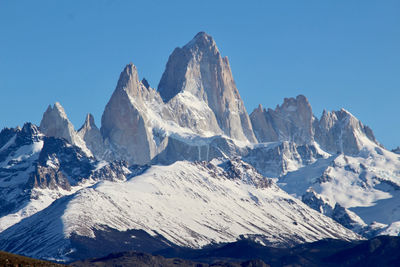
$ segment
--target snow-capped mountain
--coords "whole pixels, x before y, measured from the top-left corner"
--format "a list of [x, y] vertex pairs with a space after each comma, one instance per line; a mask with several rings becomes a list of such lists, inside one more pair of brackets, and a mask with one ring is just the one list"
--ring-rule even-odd
[[[68, 259], [94, 255], [84, 254], [88, 249], [85, 245], [91, 240], [90, 244], [101, 251], [113, 241], [103, 241], [116, 239], [118, 234], [125, 233], [122, 245], [114, 244], [114, 249], [132, 249], [145, 243], [156, 243], [153, 248], [167, 247], [176, 245], [197, 248], [214, 243], [235, 241], [240, 235], [251, 237], [264, 244], [276, 246], [285, 246], [327, 238], [336, 238], [348, 240], [358, 240], [359, 236], [327, 217], [313, 210], [297, 199], [292, 197], [282, 190], [271, 180], [263, 177], [252, 167], [238, 159], [231, 160], [193, 163], [187, 161], [177, 162], [168, 166], [152, 166], [140, 175], [132, 176], [124, 181], [104, 181], [57, 200], [52, 205], [2, 232], [0, 236], [0, 249], [42, 258]], [[146, 234], [136, 235], [143, 230]]]
[[64, 139], [45, 136], [34, 124], [26, 123], [23, 128], [9, 129], [3, 129], [0, 133], [0, 194], [1, 198], [0, 205], [0, 232], [50, 205], [55, 199], [71, 194], [84, 187], [92, 185], [99, 180], [122, 179], [129, 172], [123, 162], [100, 162], [91, 157], [78, 147], [69, 143]]
[[200, 32], [186, 45], [182, 48], [176, 48], [170, 56], [164, 73], [158, 86], [158, 90], [165, 103], [177, 100], [176, 106], [188, 105], [187, 97], [196, 101], [189, 104], [192, 105], [196, 102], [201, 105], [205, 105], [212, 111], [206, 124], [209, 131], [216, 132], [222, 130], [223, 134], [237, 140], [244, 141], [256, 142], [251, 123], [241, 98], [235, 84], [227, 57], [222, 58], [213, 38], [204, 32]]
[[[371, 231], [376, 234], [378, 228], [392, 227], [391, 233], [396, 233], [393, 229], [398, 226], [399, 217], [397, 196], [399, 192], [400, 174], [400, 158], [394, 153], [387, 150], [379, 144], [370, 128], [364, 125], [349, 112], [343, 109], [339, 111], [324, 112], [319, 120], [312, 114], [311, 107], [303, 96], [286, 99], [282, 105], [277, 107], [275, 111], [258, 108], [251, 115], [254, 129], [260, 139], [261, 133], [274, 137], [276, 142], [256, 145], [243, 159], [253, 165], [263, 174], [269, 177], [277, 177], [279, 185], [286, 191], [300, 198], [311, 207], [336, 220], [347, 227], [367, 236], [371, 236]], [[270, 125], [270, 128], [259, 128], [255, 125]], [[260, 131], [271, 128], [274, 134]], [[308, 123], [298, 123], [304, 120]]]
[[185, 46], [175, 49], [169, 59], [157, 90], [151, 87], [145, 79], [139, 80], [136, 66], [130, 63], [121, 72], [117, 85], [102, 115], [100, 129], [95, 125], [93, 116], [88, 114], [82, 127], [77, 132], [60, 103], [56, 103], [45, 111], [39, 128], [29, 122], [22, 127], [0, 131], [0, 249], [36, 257], [65, 260], [106, 254], [113, 251], [136, 249], [151, 252], [171, 246], [199, 247], [220, 242], [230, 242], [245, 236], [264, 244], [284, 246], [327, 238], [350, 240], [360, 239], [356, 232], [368, 237], [380, 234], [398, 235], [400, 231], [400, 215], [398, 201], [400, 185], [400, 156], [387, 150], [376, 140], [372, 131], [346, 110], [324, 112], [319, 119], [313, 114], [311, 106], [306, 97], [287, 98], [274, 109], [263, 109], [261, 105], [248, 115], [233, 79], [228, 59], [222, 57], [212, 37], [201, 31]]
[[277, 106], [275, 110], [270, 109], [264, 110], [261, 105], [251, 113], [250, 117], [252, 121], [253, 127], [259, 142], [271, 142], [284, 141], [293, 142], [299, 145], [304, 144], [311, 144], [315, 142], [319, 145], [321, 149], [331, 154], [342, 153], [349, 155], [357, 155], [364, 147], [373, 144], [380, 146], [374, 136], [373, 132], [368, 126], [364, 126], [360, 121], [349, 112], [344, 109], [330, 112], [324, 111], [319, 121], [313, 114], [311, 106], [306, 97], [300, 95], [295, 98], [285, 98], [283, 104]]
[[[230, 149], [225, 149], [221, 145], [217, 150], [211, 143], [218, 139], [219, 143], [234, 143], [239, 147], [256, 141], [250, 120], [234, 82], [227, 57], [222, 58], [212, 37], [204, 33], [199, 33], [188, 44], [181, 48], [176, 48], [169, 59], [157, 91], [139, 80], [136, 67], [132, 64], [127, 65], [121, 74], [116, 88], [103, 113], [101, 131], [106, 147], [108, 158], [124, 159], [131, 163], [140, 164], [146, 164], [152, 162], [164, 162], [165, 153], [169, 154], [168, 158], [170, 162], [181, 159], [167, 151], [178, 150], [183, 154], [188, 150], [188, 157], [182, 159], [208, 160], [224, 154], [232, 155]], [[194, 159], [193, 155], [208, 153], [211, 148], [213, 156], [200, 156]], [[193, 154], [193, 150], [200, 151]]]

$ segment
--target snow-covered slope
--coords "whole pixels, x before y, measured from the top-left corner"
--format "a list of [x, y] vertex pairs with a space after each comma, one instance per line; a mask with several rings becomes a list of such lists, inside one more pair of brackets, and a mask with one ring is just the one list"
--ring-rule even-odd
[[43, 135], [36, 126], [27, 122], [22, 128], [6, 129], [0, 132], [0, 232], [24, 219], [49, 206], [52, 202], [61, 197], [72, 194], [78, 190], [91, 185], [100, 180], [109, 179], [123, 179], [125, 175], [129, 173], [124, 163], [118, 162], [107, 163], [97, 161], [87, 156], [79, 147], [71, 145], [64, 139], [60, 139]]
[[[388, 225], [400, 220], [399, 204], [400, 188], [400, 159], [398, 155], [388, 151], [371, 142], [369, 146], [364, 146], [359, 154], [351, 156], [342, 154], [331, 155], [330, 157], [319, 159], [313, 163], [283, 175], [279, 180], [279, 185], [286, 191], [299, 197], [303, 196], [310, 187], [319, 195], [323, 196], [329, 206], [333, 208], [337, 204], [356, 213], [365, 223], [370, 224], [376, 222]], [[325, 211], [324, 214], [329, 215]]]
[[[177, 162], [169, 166], [153, 166], [142, 174], [130, 178], [126, 181], [116, 182], [102, 182], [93, 187], [82, 189], [74, 194], [58, 200], [46, 209], [10, 228], [0, 234], [0, 249], [42, 258], [50, 258], [65, 259], [69, 257], [76, 257], [76, 248], [83, 245], [76, 240], [93, 240], [103, 232], [138, 230], [143, 230], [155, 238], [162, 236], [168, 243], [181, 246], [198, 247], [217, 242], [227, 242], [234, 241], [242, 235], [255, 237], [261, 243], [279, 246], [290, 245], [327, 238], [336, 238], [350, 240], [360, 237], [339, 224], [308, 207], [299, 200], [292, 197], [277, 187], [271, 180], [263, 178], [249, 165], [237, 159], [221, 162]], [[102, 243], [99, 241], [94, 249], [101, 249]], [[132, 235], [130, 241], [135, 240], [136, 236]]]
[[286, 98], [283, 104], [274, 110], [258, 108], [251, 115], [254, 131], [260, 141], [276, 141], [272, 143], [261, 143], [255, 146], [243, 159], [251, 164], [264, 175], [279, 178], [279, 185], [289, 193], [301, 198], [311, 207], [333, 218], [347, 227], [368, 236], [377, 233], [377, 229], [392, 224], [387, 232], [393, 233], [400, 215], [398, 203], [400, 175], [400, 161], [399, 156], [385, 149], [375, 138], [371, 129], [363, 124], [353, 115], [344, 109], [330, 112], [324, 111], [319, 120], [312, 115], [312, 111], [307, 99], [303, 95], [295, 98]]

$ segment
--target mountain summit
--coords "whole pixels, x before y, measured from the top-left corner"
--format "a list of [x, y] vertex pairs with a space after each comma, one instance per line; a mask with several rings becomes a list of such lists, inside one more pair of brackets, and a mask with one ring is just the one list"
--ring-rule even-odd
[[260, 143], [261, 142], [292, 141], [301, 144], [305, 144], [310, 143], [313, 139], [313, 122], [314, 118], [311, 106], [306, 97], [302, 95], [300, 95], [295, 98], [285, 98], [283, 104], [277, 106], [275, 110], [269, 109], [264, 111], [261, 106], [254, 110], [250, 116], [253, 126], [254, 131]]
[[163, 100], [167, 102], [180, 93], [188, 93], [205, 102], [215, 115], [216, 120], [218, 125], [227, 136], [240, 140], [247, 140], [251, 142], [257, 142], [253, 132], [250, 120], [233, 78], [228, 59], [227, 57], [222, 57], [212, 37], [204, 32], [200, 32], [187, 44], [181, 48], [176, 48], [170, 56], [164, 73], [158, 86], [158, 90]]
[[91, 156], [92, 155], [91, 151], [87, 148], [85, 143], [77, 133], [74, 128], [72, 124], [69, 120], [64, 109], [58, 101], [53, 106], [49, 105], [46, 111], [43, 115], [40, 125], [40, 131], [44, 133], [45, 135], [54, 137], [63, 138], [70, 143], [75, 145], [79, 147], [87, 154]]
[[136, 67], [130, 62], [121, 73], [115, 90], [105, 108], [102, 119], [101, 133], [105, 141], [109, 146], [110, 151], [115, 152], [113, 157], [126, 160], [138, 164], [146, 164], [151, 160], [154, 153], [154, 145], [151, 132], [147, 126], [147, 117], [146, 112], [142, 112], [144, 108], [143, 97], [150, 91], [139, 81]]
[[[191, 41], [181, 48], [176, 48], [170, 56], [158, 87], [158, 91], [165, 102], [167, 102], [179, 93], [185, 90], [189, 90], [196, 95], [207, 100], [207, 95], [206, 91], [214, 89], [211, 84], [211, 78], [218, 78], [216, 73], [214, 77], [210, 77], [210, 71], [215, 71], [217, 66], [222, 70], [223, 64], [219, 64], [222, 59], [219, 51], [213, 38], [204, 32], [199, 32]], [[201, 83], [197, 85], [190, 83], [196, 80]], [[208, 83], [209, 86], [204, 88], [204, 83]], [[203, 82], [199, 81], [203, 78], [208, 78]], [[209, 66], [204, 65], [209, 64]]]

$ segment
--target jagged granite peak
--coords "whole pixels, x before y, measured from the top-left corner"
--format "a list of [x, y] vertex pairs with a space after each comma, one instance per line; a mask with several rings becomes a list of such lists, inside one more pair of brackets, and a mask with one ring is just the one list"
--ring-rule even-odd
[[363, 125], [359, 120], [348, 111], [342, 108], [341, 110], [337, 111], [327, 112], [325, 109], [319, 121], [316, 121], [315, 128], [315, 139], [325, 151], [332, 153], [342, 153], [350, 155], [355, 155], [359, 153], [364, 146], [368, 145], [367, 142], [377, 146], [381, 146], [376, 140], [372, 130], [367, 126]]
[[[11, 160], [19, 149], [24, 146], [29, 146], [34, 150], [39, 147], [40, 148], [40, 144], [36, 146], [33, 144], [37, 143], [41, 143], [44, 135], [40, 131], [37, 126], [31, 123], [25, 123], [22, 128], [18, 127], [14, 128], [5, 128], [0, 132], [0, 177], [4, 178], [6, 176], [1, 174], [1, 171], [5, 171], [9, 174], [13, 174], [12, 167], [16, 167], [16, 173], [20, 162]], [[5, 168], [7, 164], [11, 164], [11, 167]], [[8, 161], [2, 163], [2, 161]]]
[[192, 47], [196, 46], [200, 48], [207, 49], [212, 49], [216, 52], [218, 52], [218, 49], [215, 42], [213, 38], [205, 32], [200, 32], [195, 35], [195, 36], [189, 43], [184, 46], [187, 47]]
[[313, 124], [314, 118], [311, 106], [306, 97], [302, 95], [299, 95], [295, 98], [285, 98], [283, 104], [277, 106], [275, 110], [269, 109], [267, 110], [263, 109], [261, 105], [256, 109], [252, 113], [250, 116], [255, 134], [259, 142], [289, 141], [293, 141], [299, 144], [307, 144], [313, 141]]
[[181, 93], [187, 93], [206, 103], [208, 107], [212, 110], [219, 127], [227, 136], [235, 139], [244, 141], [257, 142], [253, 132], [250, 120], [241, 98], [235, 84], [227, 57], [222, 58], [220, 53], [212, 37], [204, 32], [200, 32], [186, 45], [181, 48], [176, 48], [170, 56], [167, 63], [165, 70], [158, 86], [158, 90], [164, 102], [168, 102], [175, 98]]
[[[158, 90], [163, 100], [167, 102], [180, 92], [187, 88], [188, 78], [196, 78], [189, 72], [188, 74], [188, 69], [194, 62], [193, 61], [196, 56], [198, 61], [202, 61], [204, 58], [213, 61], [220, 59], [221, 56], [212, 37], [203, 32], [200, 32], [187, 44], [183, 48], [177, 47], [169, 57], [165, 70], [158, 86]], [[195, 93], [201, 97], [206, 97], [204, 90], [195, 91], [199, 88], [193, 88], [194, 93]], [[198, 75], [201, 73], [196, 73]], [[200, 72], [200, 70], [196, 70]]]
[[315, 141], [319, 144], [322, 149], [330, 153], [343, 153], [347, 155], [355, 155], [359, 153], [363, 147], [370, 145], [375, 146], [381, 146], [376, 139], [371, 129], [363, 124], [347, 110], [343, 109], [336, 111], [329, 112], [325, 110], [319, 120], [313, 115], [311, 106], [306, 97], [301, 94], [295, 98], [285, 98], [283, 104], [276, 107], [275, 110], [270, 109], [266, 110], [260, 106], [252, 112], [250, 116], [252, 123], [254, 132], [259, 142], [266, 142], [287, 141], [294, 142], [298, 144], [309, 144]]
[[279, 137], [271, 121], [266, 115], [267, 111], [263, 108], [261, 104], [260, 104], [257, 109], [256, 109], [250, 114], [250, 118], [252, 123], [253, 130], [256, 137], [259, 142], [267, 142], [278, 141]]
[[269, 177], [278, 177], [297, 170], [327, 156], [325, 152], [318, 148], [318, 144], [306, 144], [300, 145], [293, 142], [285, 141], [280, 142], [264, 143], [255, 146], [244, 155], [243, 160], [251, 164], [263, 175]]
[[150, 162], [155, 152], [155, 145], [152, 139], [152, 133], [147, 124], [147, 113], [140, 111], [144, 104], [142, 100], [149, 92], [147, 88], [139, 81], [136, 67], [130, 62], [121, 73], [117, 86], [112, 95], [104, 110], [101, 121], [101, 132], [106, 146], [111, 146], [110, 150], [114, 152], [114, 158], [127, 160], [129, 163], [143, 164]]
[[80, 138], [84, 141], [86, 145], [90, 150], [96, 158], [101, 159], [104, 153], [104, 145], [102, 136], [100, 131], [96, 125], [94, 120], [94, 116], [92, 114], [88, 113], [86, 117], [85, 121], [81, 128], [78, 130], [78, 134]]
[[79, 132], [84, 129], [88, 129], [89, 130], [93, 128], [97, 128], [97, 126], [95, 124], [94, 116], [90, 113], [89, 112], [86, 116], [85, 121], [83, 125], [78, 131]]
[[40, 125], [40, 131], [47, 136], [62, 138], [66, 139], [69, 143], [73, 144], [79, 147], [86, 153], [90, 156], [92, 156], [91, 151], [87, 148], [85, 143], [80, 137], [75, 130], [73, 125], [69, 120], [64, 109], [58, 101], [53, 106], [49, 105], [47, 109], [43, 115]]
[[128, 95], [132, 97], [136, 97], [140, 96], [140, 92], [142, 91], [142, 85], [138, 78], [138, 72], [136, 67], [133, 63], [129, 63], [129, 64], [125, 66], [124, 70], [121, 72], [116, 89], [117, 90], [125, 90], [128, 94]]

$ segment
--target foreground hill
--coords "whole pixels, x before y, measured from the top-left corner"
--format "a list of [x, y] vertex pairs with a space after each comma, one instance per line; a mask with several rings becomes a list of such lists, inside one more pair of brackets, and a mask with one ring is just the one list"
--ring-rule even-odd
[[158, 256], [143, 253], [133, 252], [128, 252], [115, 254], [111, 254], [105, 257], [77, 262], [70, 264], [74, 266], [179, 266], [197, 266], [201, 267], [214, 266], [228, 266], [232, 267], [241, 266], [247, 266], [258, 267], [271, 266], [275, 267], [284, 266], [324, 266], [328, 267], [347, 266], [397, 266], [400, 261], [400, 257], [398, 253], [400, 249], [400, 237], [381, 236], [365, 241], [349, 242], [331, 239], [323, 240], [312, 243], [308, 243], [291, 248], [278, 248], [266, 247], [254, 242], [247, 240], [242, 240], [237, 242], [199, 250], [181, 249], [168, 249], [163, 251], [157, 252]]
[[50, 262], [44, 261], [30, 258], [18, 255], [0, 251], [0, 266], [8, 267], [21, 266], [25, 266], [46, 267], [62, 267], [66, 265], [57, 264], [52, 262]]

